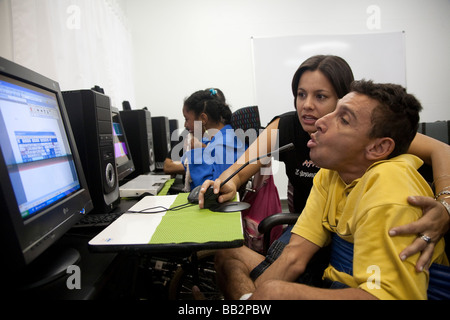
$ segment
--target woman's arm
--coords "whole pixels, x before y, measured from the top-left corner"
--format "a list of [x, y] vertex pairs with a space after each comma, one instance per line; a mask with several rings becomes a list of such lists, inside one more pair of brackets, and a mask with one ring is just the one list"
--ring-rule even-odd
[[279, 119], [276, 119], [268, 125], [258, 137], [238, 160], [220, 175], [220, 177], [214, 181], [208, 180], [203, 183], [199, 196], [199, 204], [200, 208], [203, 208], [203, 197], [204, 193], [209, 186], [213, 185], [215, 194], [221, 194], [218, 199], [219, 202], [224, 202], [233, 199], [240, 186], [248, 181], [265, 163], [270, 161], [266, 159], [249, 164], [231, 179], [220, 189], [220, 184], [229, 177], [248, 161], [267, 153], [274, 148], [278, 135], [278, 127]]
[[[423, 217], [417, 221], [403, 226], [396, 227], [390, 230], [391, 236], [410, 234], [424, 234], [430, 237], [432, 242], [429, 244], [419, 237], [399, 254], [404, 259], [420, 251], [421, 255], [416, 264], [417, 271], [421, 271], [425, 267], [429, 266], [434, 249], [435, 244], [448, 230], [450, 226], [450, 217], [444, 206], [440, 202], [428, 197], [423, 197], [412, 195], [413, 197], [408, 198], [409, 203], [413, 205], [422, 207], [423, 213]], [[450, 146], [433, 138], [418, 133], [412, 143], [408, 152], [419, 157], [426, 163], [432, 166], [433, 172], [434, 184], [436, 195], [450, 185]], [[440, 197], [438, 200], [450, 202], [450, 198]]]

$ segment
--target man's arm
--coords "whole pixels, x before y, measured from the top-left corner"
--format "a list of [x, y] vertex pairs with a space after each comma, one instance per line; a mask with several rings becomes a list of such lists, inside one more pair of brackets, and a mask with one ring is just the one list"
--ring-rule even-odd
[[309, 261], [320, 248], [320, 247], [300, 236], [296, 234], [292, 233], [289, 244], [285, 247], [281, 255], [255, 282], [255, 286], [257, 287], [269, 280], [295, 281], [304, 271]]
[[312, 257], [320, 248], [320, 247], [300, 236], [292, 234], [290, 243], [286, 247], [280, 256], [255, 282], [256, 290], [251, 297], [251, 299], [260, 300], [278, 300], [329, 299], [366, 299], [376, 299], [376, 297], [361, 289], [356, 288], [336, 289], [327, 289], [317, 288], [294, 282], [304, 271], [307, 264]]
[[333, 289], [326, 289], [309, 286], [302, 284], [276, 280], [271, 281], [267, 281], [256, 290], [250, 298], [252, 300], [376, 300], [377, 298], [364, 290], [357, 288]]

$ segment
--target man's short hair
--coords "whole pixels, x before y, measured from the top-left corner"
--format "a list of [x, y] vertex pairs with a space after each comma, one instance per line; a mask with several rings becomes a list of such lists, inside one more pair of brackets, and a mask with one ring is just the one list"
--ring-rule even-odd
[[369, 138], [374, 138], [391, 137], [395, 142], [395, 148], [388, 158], [391, 158], [407, 152], [409, 147], [417, 132], [420, 117], [419, 114], [422, 109], [420, 102], [412, 95], [407, 93], [405, 88], [399, 85], [393, 84], [379, 84], [369, 80], [354, 81], [351, 85], [351, 91], [367, 96], [379, 102], [377, 106], [373, 111], [371, 116], [372, 128], [369, 134]]

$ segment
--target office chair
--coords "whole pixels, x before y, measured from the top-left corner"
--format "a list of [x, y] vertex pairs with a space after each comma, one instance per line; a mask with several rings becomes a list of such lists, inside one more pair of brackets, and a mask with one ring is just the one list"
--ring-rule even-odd
[[[249, 134], [244, 136], [243, 142], [246, 150], [256, 139], [260, 132], [263, 128], [261, 125], [260, 119], [259, 110], [257, 106], [249, 106], [238, 109], [233, 113], [231, 119], [231, 125], [236, 132], [240, 129], [245, 133], [249, 130], [254, 130], [255, 134]], [[247, 184], [242, 185], [238, 191], [241, 200], [245, 194], [245, 193], [252, 190], [251, 186], [252, 186], [251, 182], [253, 181], [253, 177]]]
[[[424, 122], [419, 124], [418, 132], [431, 137], [437, 140], [441, 141], [445, 143], [450, 144], [450, 121], [438, 121], [434, 122]], [[419, 171], [426, 180], [432, 185], [433, 179], [434, 181], [433, 177], [431, 165], [425, 164], [419, 168]]]
[[[245, 131], [252, 129], [256, 130], [258, 136], [261, 128], [262, 130], [260, 119], [259, 110], [257, 106], [250, 106], [248, 107], [244, 107], [233, 112], [231, 119], [231, 126], [236, 130], [241, 129]], [[245, 141], [247, 148], [253, 141]]]

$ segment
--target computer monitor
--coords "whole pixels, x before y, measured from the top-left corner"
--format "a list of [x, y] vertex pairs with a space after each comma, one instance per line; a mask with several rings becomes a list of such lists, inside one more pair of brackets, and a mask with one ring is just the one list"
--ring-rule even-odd
[[136, 171], [128, 178], [133, 178], [139, 175], [146, 174], [155, 170], [155, 160], [151, 114], [148, 110], [140, 109], [134, 110], [126, 110], [120, 111], [121, 118], [127, 137]]
[[177, 119], [169, 119], [170, 141], [171, 139], [171, 148], [174, 148], [179, 142], [180, 135], [178, 129], [179, 128], [178, 121]]
[[116, 165], [119, 183], [123, 183], [125, 180], [125, 178], [135, 171], [135, 168], [125, 132], [119, 112], [117, 108], [112, 107], [111, 109], [113, 130], [114, 149], [115, 155]]
[[18, 279], [38, 283], [49, 281], [66, 270], [64, 267], [75, 263], [79, 257], [78, 251], [63, 249], [53, 252], [52, 247], [82, 216], [92, 210], [93, 206], [68, 119], [58, 83], [8, 60], [0, 57], [0, 233], [2, 262], [1, 267], [4, 280]]
[[169, 118], [162, 116], [157, 117], [151, 117], [152, 123], [153, 140], [154, 146], [155, 154], [156, 170], [162, 170], [164, 166], [164, 162], [168, 154], [171, 149], [171, 142], [170, 133]]

